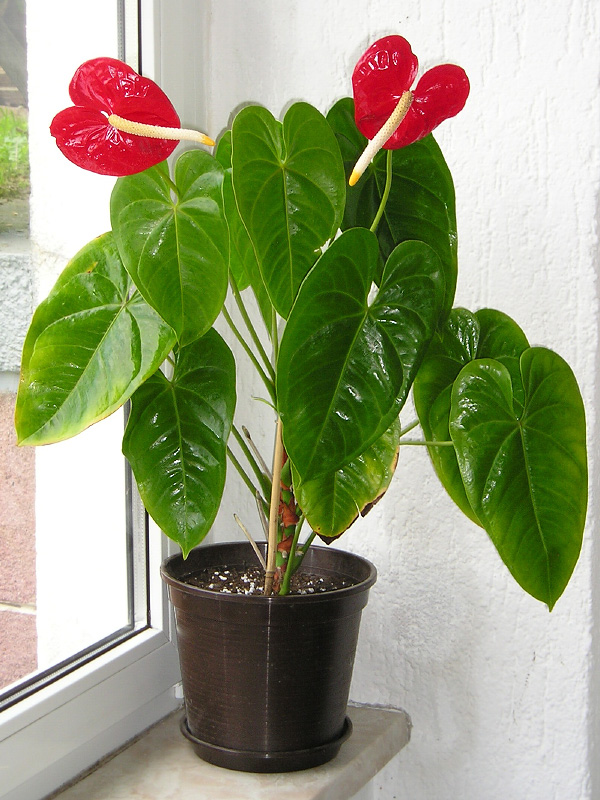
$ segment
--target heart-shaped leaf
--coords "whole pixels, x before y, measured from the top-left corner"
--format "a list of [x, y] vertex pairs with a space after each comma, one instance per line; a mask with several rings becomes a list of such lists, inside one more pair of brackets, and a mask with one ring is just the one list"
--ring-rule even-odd
[[219, 141], [216, 151], [215, 156], [224, 169], [223, 198], [225, 214], [229, 232], [229, 268], [238, 288], [241, 292], [250, 285], [257, 301], [266, 328], [270, 331], [272, 323], [272, 307], [260, 271], [254, 248], [239, 213], [233, 189], [231, 161], [231, 131], [226, 131]]
[[307, 481], [340, 468], [362, 453], [384, 433], [398, 415], [437, 323], [443, 292], [443, 278], [439, 260], [431, 248], [420, 242], [405, 242], [393, 252], [385, 268], [379, 292], [371, 303], [369, 296], [378, 261], [377, 240], [367, 229], [357, 228], [343, 233], [325, 252], [303, 283], [283, 334], [277, 367], [277, 394], [286, 449], [302, 480]]
[[[520, 356], [530, 346], [522, 330], [512, 319], [502, 312], [490, 309], [483, 309], [474, 314], [465, 309], [457, 308], [452, 311], [444, 327], [435, 338], [414, 382], [414, 398], [415, 406], [426, 441], [450, 442], [449, 424], [452, 388], [455, 380], [463, 367], [474, 359], [489, 358], [496, 359], [506, 367], [511, 375], [515, 402], [522, 409], [524, 398], [520, 369]], [[476, 523], [480, 523], [466, 496], [454, 449], [446, 446], [438, 447], [429, 447], [429, 453], [437, 475], [452, 499], [467, 516]]]
[[92, 241], [75, 256], [61, 275], [47, 299], [41, 303], [35, 313], [24, 344], [21, 375], [16, 407], [16, 425], [19, 444], [38, 445], [59, 441], [73, 436], [121, 407], [141, 383], [158, 368], [175, 343], [175, 334], [137, 292], [131, 297], [131, 281], [121, 262], [111, 233]]
[[204, 337], [181, 349], [178, 355], [173, 377], [170, 381], [159, 371], [132, 396], [132, 407], [123, 442], [123, 453], [130, 462], [145, 507], [164, 533], [181, 546], [184, 556], [203, 539], [210, 528], [218, 510], [224, 486], [226, 467], [226, 449], [235, 407], [235, 365], [231, 351], [216, 331], [210, 330]]
[[587, 463], [584, 407], [575, 377], [566, 362], [554, 352], [543, 348], [529, 348], [520, 356], [525, 403], [521, 411], [515, 402], [509, 370], [497, 361], [486, 359], [472, 362], [463, 368], [453, 387], [450, 429], [467, 495], [471, 504], [512, 575], [526, 591], [552, 608], [567, 584], [580, 552], [587, 502]]
[[185, 152], [175, 164], [176, 199], [172, 195], [173, 187], [165, 163], [138, 174], [118, 179], [111, 198], [111, 223], [123, 262], [139, 290], [146, 300], [175, 331], [182, 346], [202, 336], [212, 325], [220, 311], [226, 295], [228, 276], [228, 232], [222, 209], [223, 168], [211, 155], [199, 150]]
[[315, 108], [305, 103], [296, 103], [289, 108], [281, 124], [263, 107], [250, 106], [241, 110], [234, 120], [232, 128], [232, 148], [233, 186], [240, 213], [254, 246], [263, 279], [272, 302], [279, 314], [287, 318], [301, 282], [317, 259], [324, 244], [335, 235], [342, 220], [345, 198], [345, 177], [338, 145], [326, 120]]
[[[431, 135], [414, 144], [392, 152], [393, 177], [390, 194], [385, 211], [376, 231], [384, 262], [396, 245], [406, 240], [420, 240], [432, 247], [442, 262], [446, 284], [443, 314], [448, 315], [452, 306], [456, 286], [457, 268], [457, 238], [454, 189], [451, 175], [439, 147]], [[380, 205], [386, 182], [386, 152], [380, 151], [355, 187], [348, 187], [346, 206], [342, 226], [344, 230], [355, 226], [370, 227]], [[349, 177], [368, 140], [358, 131], [354, 119], [354, 104], [351, 98], [343, 98], [328, 112], [327, 119], [335, 133], [343, 157], [345, 173]]]
[[320, 535], [327, 537], [337, 537], [349, 528], [360, 514], [365, 515], [387, 490], [396, 468], [400, 430], [399, 420], [397, 418], [387, 431], [362, 454], [340, 469], [304, 483], [294, 479], [294, 493], [310, 527]]

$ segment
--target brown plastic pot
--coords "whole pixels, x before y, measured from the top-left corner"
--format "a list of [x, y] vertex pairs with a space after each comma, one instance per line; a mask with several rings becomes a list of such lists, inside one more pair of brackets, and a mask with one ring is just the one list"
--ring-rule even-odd
[[212, 592], [187, 584], [185, 578], [207, 567], [256, 565], [256, 558], [248, 542], [212, 545], [193, 550], [185, 561], [180, 555], [167, 559], [160, 568], [175, 611], [186, 714], [181, 731], [191, 740], [198, 755], [206, 761], [227, 768], [252, 772], [283, 772], [309, 768], [332, 760], [352, 729], [346, 711], [361, 614], [376, 578], [376, 568], [367, 560], [344, 551], [312, 546], [305, 558], [303, 568], [322, 575], [339, 574], [356, 582], [352, 586], [319, 594], [278, 597], [231, 595]]

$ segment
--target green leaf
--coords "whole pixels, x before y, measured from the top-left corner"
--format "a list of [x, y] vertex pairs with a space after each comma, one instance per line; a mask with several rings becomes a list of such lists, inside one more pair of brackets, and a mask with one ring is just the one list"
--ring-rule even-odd
[[16, 425], [19, 444], [37, 445], [60, 441], [75, 435], [122, 406], [141, 383], [158, 368], [176, 342], [174, 333], [136, 291], [130, 298], [131, 282], [121, 262], [112, 234], [108, 233], [85, 246], [69, 263], [46, 300], [41, 303], [35, 313], [24, 344], [21, 375], [16, 408]]
[[543, 348], [529, 348], [521, 355], [521, 370], [525, 404], [522, 410], [515, 404], [511, 379], [507, 368], [492, 359], [474, 361], [463, 368], [453, 388], [450, 428], [468, 498], [510, 572], [526, 591], [552, 608], [562, 593], [572, 573], [580, 551], [587, 506], [587, 463], [584, 407], [575, 377], [566, 362], [554, 352]]
[[162, 530], [182, 548], [184, 556], [203, 539], [211, 527], [220, 504], [226, 474], [226, 447], [235, 408], [235, 365], [231, 351], [216, 331], [210, 330], [205, 336], [179, 351], [172, 381], [158, 371], [132, 397], [132, 408], [123, 442], [123, 452], [130, 463], [145, 507]]
[[[377, 229], [377, 235], [384, 263], [396, 245], [407, 240], [423, 241], [434, 249], [443, 264], [445, 284], [444, 317], [451, 311], [456, 286], [457, 270], [457, 238], [454, 188], [451, 174], [434, 137], [430, 135], [412, 145], [392, 151], [393, 180], [384, 215]], [[342, 226], [344, 230], [355, 226], [370, 227], [379, 208], [386, 181], [386, 151], [381, 150], [354, 187], [348, 187], [346, 207]], [[357, 130], [354, 118], [354, 104], [352, 98], [344, 98], [334, 105], [326, 117], [335, 133], [342, 153], [345, 173], [349, 177], [368, 140]]]
[[240, 213], [254, 246], [263, 280], [273, 304], [280, 315], [287, 318], [300, 284], [318, 257], [323, 246], [337, 231], [341, 222], [345, 198], [345, 180], [339, 148], [326, 120], [315, 108], [305, 103], [296, 103], [290, 107], [281, 124], [265, 109], [258, 106], [245, 107], [235, 118], [232, 128], [232, 145], [233, 184]]
[[215, 155], [225, 170], [223, 186], [223, 199], [225, 215], [229, 233], [229, 268], [239, 290], [242, 291], [250, 285], [256, 299], [266, 328], [270, 331], [272, 320], [272, 306], [265, 287], [251, 240], [240, 216], [233, 189], [231, 161], [231, 131], [226, 131], [219, 141]]
[[222, 199], [223, 167], [211, 156], [200, 149], [183, 153], [174, 166], [178, 197], [174, 199], [166, 162], [138, 174], [118, 179], [111, 198], [111, 223], [124, 264], [139, 290], [146, 300], [176, 332], [180, 345], [186, 345], [203, 335], [212, 325], [220, 311], [226, 295], [228, 279], [228, 230], [223, 216]]
[[[515, 394], [515, 401], [522, 407], [524, 399], [519, 362], [521, 355], [529, 346], [523, 331], [512, 319], [502, 312], [490, 309], [483, 309], [474, 314], [465, 309], [457, 308], [452, 311], [444, 327], [435, 338], [414, 382], [414, 403], [426, 440], [445, 442], [450, 441], [449, 423], [452, 387], [462, 367], [474, 359], [489, 358], [496, 359], [508, 369], [511, 376]], [[451, 498], [473, 522], [480, 523], [466, 496], [454, 449], [450, 447], [429, 447], [429, 452], [435, 471]]]
[[391, 481], [396, 467], [400, 432], [400, 424], [397, 418], [387, 432], [361, 455], [340, 469], [304, 483], [300, 482], [299, 478], [294, 478], [294, 493], [310, 527], [321, 536], [334, 537], [341, 535], [355, 521], [359, 514], [364, 516], [386, 491]]
[[443, 281], [439, 260], [431, 248], [420, 242], [406, 242], [395, 250], [388, 260], [377, 297], [369, 303], [369, 296], [378, 261], [377, 240], [368, 230], [357, 228], [343, 233], [325, 252], [303, 283], [283, 334], [277, 368], [277, 394], [286, 449], [303, 482], [336, 470], [361, 454], [384, 433], [398, 415], [435, 328], [443, 294]]
[[[231, 131], [229, 130], [222, 135], [217, 144], [214, 155], [223, 168], [224, 172], [223, 189], [223, 205], [229, 232], [229, 269], [239, 290], [242, 291], [250, 285], [249, 272], [245, 263], [247, 257], [253, 259], [257, 273], [258, 267], [251, 242], [240, 218], [233, 190], [231, 171]], [[239, 240], [242, 247], [236, 246]]]
[[482, 309], [474, 313], [480, 328], [476, 358], [493, 358], [505, 366], [510, 374], [516, 406], [520, 412], [525, 402], [524, 389], [521, 378], [520, 359], [524, 351], [529, 348], [529, 343], [522, 329], [507, 315], [502, 312], [491, 309]]

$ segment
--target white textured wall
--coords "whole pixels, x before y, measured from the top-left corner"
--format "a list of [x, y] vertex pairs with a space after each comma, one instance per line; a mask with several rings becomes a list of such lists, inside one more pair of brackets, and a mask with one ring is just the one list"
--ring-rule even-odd
[[[376, 37], [395, 32], [409, 39], [424, 69], [447, 60], [463, 65], [473, 87], [465, 111], [439, 129], [438, 138], [454, 175], [457, 192], [460, 272], [456, 304], [499, 307], [523, 325], [531, 341], [553, 347], [571, 362], [580, 381], [594, 438], [597, 358], [598, 183], [600, 175], [598, 116], [600, 13], [595, 0], [548, 4], [535, 0], [360, 0], [215, 0], [210, 6], [207, 121], [212, 136], [225, 126], [231, 109], [246, 101], [259, 101], [278, 114], [291, 99], [306, 99], [325, 111], [338, 98], [350, 93], [350, 75], [357, 57]], [[591, 540], [595, 522], [594, 494], [583, 554], [571, 584], [553, 613], [521, 592], [504, 569], [486, 535], [462, 516], [444, 495], [421, 448], [405, 448], [390, 493], [374, 512], [341, 540], [340, 546], [365, 554], [377, 564], [380, 576], [366, 613], [352, 696], [358, 701], [405, 707], [415, 723], [411, 744], [382, 775], [380, 797], [434, 800], [580, 800], [600, 796], [600, 782], [592, 788], [593, 753], [597, 724], [593, 647], [598, 604], [592, 588], [598, 577], [597, 548]], [[258, 409], [241, 410], [253, 420]], [[230, 523], [222, 517], [222, 536]]]

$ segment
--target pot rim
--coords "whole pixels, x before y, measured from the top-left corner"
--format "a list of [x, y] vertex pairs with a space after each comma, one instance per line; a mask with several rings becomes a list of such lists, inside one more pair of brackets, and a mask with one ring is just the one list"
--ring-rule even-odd
[[[373, 563], [364, 557], [348, 551], [322, 546], [311, 546], [309, 552], [335, 554], [350, 558], [361, 563], [368, 572], [367, 576], [357, 583], [337, 589], [313, 594], [274, 595], [270, 596], [258, 595], [232, 594], [213, 591], [189, 584], [179, 578], [168, 573], [174, 562], [180, 563], [183, 559], [182, 554], [178, 553], [168, 557], [162, 562], [160, 570], [163, 581], [169, 586], [181, 592], [221, 603], [241, 603], [255, 605], [288, 605], [300, 602], [306, 603], [330, 602], [335, 599], [363, 592], [370, 589], [377, 580], [377, 570]], [[226, 549], [243, 546], [255, 557], [250, 543], [246, 541], [211, 543], [194, 549], [201, 550], [222, 548]], [[265, 549], [265, 543], [258, 543], [259, 548]]]

